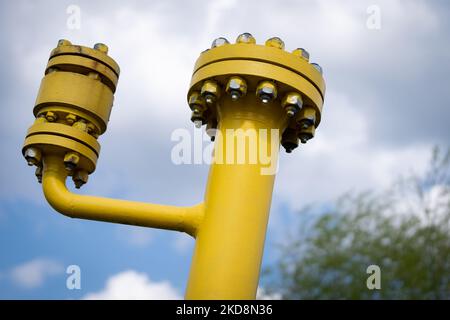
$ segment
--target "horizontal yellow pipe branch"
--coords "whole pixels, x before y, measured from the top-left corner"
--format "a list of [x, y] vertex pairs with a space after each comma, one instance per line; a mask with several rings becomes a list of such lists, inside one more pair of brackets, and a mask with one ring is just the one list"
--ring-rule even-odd
[[185, 232], [195, 237], [197, 233], [199, 225], [203, 218], [204, 209], [203, 203], [190, 207], [180, 207], [137, 202], [74, 194], [68, 190], [65, 184], [67, 173], [63, 163], [63, 159], [59, 156], [44, 156], [43, 185], [43, 190], [46, 198], [50, 205], [57, 211], [67, 216], [74, 218], [103, 221], [117, 223]]

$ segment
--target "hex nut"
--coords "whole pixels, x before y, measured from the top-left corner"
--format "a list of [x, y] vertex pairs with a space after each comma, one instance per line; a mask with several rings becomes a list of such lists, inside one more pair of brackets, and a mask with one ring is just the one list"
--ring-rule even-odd
[[233, 100], [237, 100], [239, 98], [243, 96], [247, 93], [247, 84], [245, 80], [237, 76], [232, 76], [227, 83], [226, 90], [227, 93], [230, 94]]
[[278, 37], [273, 37], [269, 39], [265, 42], [265, 45], [269, 47], [274, 47], [283, 50], [285, 46], [284, 42]]
[[219, 98], [220, 94], [220, 88], [217, 82], [213, 80], [206, 80], [203, 84], [201, 88], [201, 94], [204, 99], [205, 99], [206, 103], [210, 104], [214, 102]]
[[309, 61], [310, 55], [308, 51], [303, 48], [297, 48], [291, 53], [307, 61]]
[[277, 95], [277, 90], [276, 86], [273, 82], [267, 81], [262, 81], [257, 87], [256, 94], [262, 101], [263, 103], [267, 103], [276, 99]]

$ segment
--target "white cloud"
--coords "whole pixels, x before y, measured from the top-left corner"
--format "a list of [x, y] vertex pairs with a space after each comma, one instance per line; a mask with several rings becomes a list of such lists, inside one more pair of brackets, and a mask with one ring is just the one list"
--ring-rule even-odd
[[24, 263], [13, 268], [10, 272], [10, 276], [12, 281], [16, 284], [21, 287], [30, 289], [40, 287], [44, 283], [47, 278], [63, 273], [64, 269], [61, 263], [54, 260], [43, 258], [38, 258], [25, 263]]
[[114, 275], [107, 280], [105, 288], [98, 292], [87, 294], [83, 299], [92, 300], [115, 300], [119, 299], [132, 300], [173, 300], [182, 299], [182, 297], [178, 290], [175, 288], [167, 281], [157, 282], [151, 281], [147, 275], [133, 270], [128, 270]]

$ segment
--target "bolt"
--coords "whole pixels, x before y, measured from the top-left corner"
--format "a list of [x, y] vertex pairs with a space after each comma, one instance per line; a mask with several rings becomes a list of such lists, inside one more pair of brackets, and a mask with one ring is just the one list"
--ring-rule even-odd
[[311, 67], [312, 66], [321, 74], [323, 74], [323, 70], [321, 66], [319, 64], [315, 63], [311, 63]]
[[315, 127], [314, 125], [308, 126], [310, 127], [300, 129], [298, 136], [302, 144], [304, 144], [309, 140], [313, 138], [315, 133]]
[[74, 152], [69, 152], [65, 154], [64, 159], [64, 163], [66, 170], [70, 172], [76, 168], [80, 160], [80, 157], [78, 153]]
[[201, 110], [202, 111], [206, 109], [205, 101], [198, 91], [193, 91], [195, 92], [192, 92], [188, 99], [189, 107], [190, 105], [191, 110], [193, 110], [196, 108]]
[[226, 38], [222, 37], [220, 37], [216, 39], [212, 42], [211, 48], [215, 48], [221, 46], [229, 44], [229, 42]]
[[47, 121], [45, 117], [45, 114], [41, 113], [39, 114], [38, 114], [34, 123], [37, 124], [46, 123]]
[[312, 138], [312, 135], [305, 133], [300, 133], [299, 136], [299, 138], [302, 144], [308, 143], [306, 142]]
[[26, 149], [24, 153], [24, 156], [29, 166], [33, 166], [34, 165], [38, 166], [41, 163], [42, 155], [40, 150], [34, 147], [30, 147]]
[[249, 44], [256, 44], [256, 40], [251, 34], [246, 32], [239, 35], [236, 40], [236, 43]]
[[216, 81], [210, 80], [206, 80], [203, 84], [201, 90], [201, 94], [204, 98], [207, 104], [211, 104], [213, 103], [219, 98], [220, 94], [220, 88]]
[[206, 132], [210, 137], [211, 141], [213, 141], [215, 140], [215, 136], [217, 131], [217, 119], [213, 118], [210, 118], [208, 121], [206, 128]]
[[95, 80], [99, 80], [100, 79], [100, 75], [96, 72], [89, 72], [88, 75], [88, 77]]
[[270, 102], [270, 96], [263, 94], [260, 96], [263, 103], [266, 104]]
[[290, 118], [291, 118], [296, 114], [297, 110], [294, 106], [290, 105], [285, 108], [287, 116]]
[[42, 183], [42, 166], [37, 166], [36, 170], [35, 171], [35, 176], [36, 176], [39, 183]]
[[287, 128], [283, 133], [281, 143], [282, 145], [285, 149], [287, 153], [291, 153], [294, 149], [298, 147], [298, 143], [299, 144], [296, 130], [293, 128]]
[[87, 130], [87, 125], [85, 120], [84, 119], [80, 119], [71, 126], [82, 131], [86, 132]]
[[273, 37], [269, 39], [265, 42], [265, 45], [269, 47], [274, 47], [283, 50], [285, 46], [283, 41], [278, 37]]
[[65, 39], [60, 39], [62, 40], [59, 40], [57, 45], [58, 47], [61, 46], [69, 46], [73, 44], [69, 41]]
[[53, 122], [57, 120], [57, 116], [54, 112], [48, 111], [45, 116], [47, 121], [49, 122]]
[[230, 94], [233, 101], [235, 101], [239, 99], [239, 98], [247, 93], [247, 85], [245, 80], [239, 77], [235, 76], [230, 78], [227, 84], [226, 88], [226, 92]]
[[87, 133], [93, 135], [95, 133], [95, 129], [96, 129], [94, 124], [90, 123], [87, 124], [87, 130], [86, 128]]
[[102, 43], [97, 43], [94, 45], [94, 49], [101, 52], [105, 54], [107, 54], [109, 49], [108, 50], [108, 46]]
[[316, 120], [316, 113], [315, 109], [309, 106], [306, 106], [301, 109], [296, 118], [296, 121], [299, 125], [301, 130], [306, 129], [310, 127], [314, 127]]
[[287, 94], [286, 94], [283, 99], [281, 104], [284, 109], [285, 109], [287, 116], [291, 118], [292, 117], [302, 108], [303, 102], [300, 94], [298, 93], [292, 92]]
[[47, 69], [47, 74], [50, 74], [58, 71], [59, 70], [55, 67], [51, 67]]
[[260, 98], [263, 103], [266, 104], [273, 100], [275, 100], [277, 96], [277, 89], [274, 83], [269, 81], [262, 81], [258, 86], [256, 91], [256, 95]]
[[79, 189], [85, 184], [87, 183], [89, 175], [87, 171], [83, 170], [76, 170], [72, 177], [72, 179], [74, 182], [76, 188]]
[[66, 119], [66, 121], [69, 125], [73, 125], [77, 120], [77, 116], [73, 114], [68, 114], [65, 119]]
[[213, 95], [209, 94], [205, 95], [205, 100], [207, 103], [208, 104], [212, 104], [214, 101], [215, 100]]
[[308, 51], [307, 51], [303, 48], [296, 48], [292, 53], [297, 56], [298, 56], [303, 59], [307, 61], [309, 61], [310, 56]]
[[205, 111], [200, 109], [199, 107], [194, 107], [191, 117], [191, 121], [194, 122], [196, 128], [200, 128], [204, 123], [206, 123]]

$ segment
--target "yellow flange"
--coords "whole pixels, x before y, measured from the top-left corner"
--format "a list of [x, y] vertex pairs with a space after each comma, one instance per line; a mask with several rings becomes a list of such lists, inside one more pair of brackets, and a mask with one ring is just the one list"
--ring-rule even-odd
[[87, 181], [87, 176], [95, 170], [100, 148], [97, 138], [106, 131], [110, 115], [120, 70], [116, 62], [107, 55], [107, 46], [103, 44], [97, 44], [92, 48], [73, 45], [68, 40], [60, 40], [57, 47], [51, 53], [41, 84], [33, 111], [36, 118], [35, 123], [28, 131], [23, 148], [23, 153], [29, 163], [42, 168], [42, 158], [48, 155], [60, 155], [64, 160], [66, 168], [78, 187]]
[[[319, 125], [324, 101], [325, 89], [325, 82], [322, 74], [322, 70], [316, 63], [309, 63], [309, 53], [303, 49], [296, 49], [291, 53], [284, 50], [284, 44], [282, 40], [275, 37], [266, 41], [265, 45], [258, 45], [253, 37], [249, 34], [241, 34], [235, 44], [230, 44], [225, 38], [219, 38], [214, 41], [212, 48], [203, 52], [198, 59], [195, 65], [188, 94], [188, 101], [192, 101], [192, 96], [201, 93], [206, 101], [205, 87], [210, 88], [213, 83], [215, 87], [211, 91], [217, 91], [218, 95], [212, 92], [201, 115], [197, 114], [192, 117], [193, 121], [198, 120], [199, 125], [211, 122], [220, 122], [220, 119], [215, 119], [219, 113], [217, 109], [223, 105], [224, 99], [231, 99], [236, 100], [242, 95], [254, 93], [263, 103], [286, 109], [286, 125], [294, 130], [303, 142], [307, 141], [306, 137], [313, 138], [313, 134], [305, 135], [304, 130], [310, 132], [314, 130], [300, 127], [301, 119], [294, 115], [305, 106], [314, 112], [314, 129]], [[294, 144], [286, 142], [283, 146], [289, 146], [286, 150], [291, 151]], [[241, 85], [240, 89], [230, 89], [230, 84], [237, 86]], [[295, 96], [295, 104], [286, 105]], [[289, 135], [291, 142], [293, 136], [291, 131]], [[226, 96], [219, 93], [226, 92]]]

